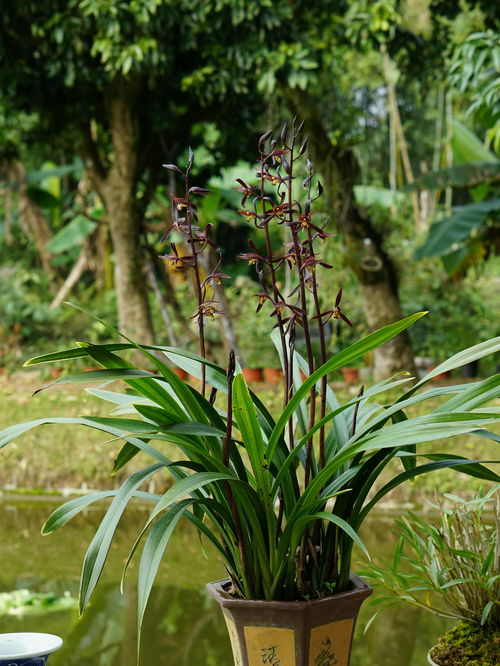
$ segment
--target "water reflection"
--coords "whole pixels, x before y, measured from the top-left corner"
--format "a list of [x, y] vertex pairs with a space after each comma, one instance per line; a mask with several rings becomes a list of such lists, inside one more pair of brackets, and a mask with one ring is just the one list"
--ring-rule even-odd
[[[147, 666], [233, 666], [224, 623], [218, 607], [204, 592], [204, 582], [221, 577], [219, 564], [211, 552], [205, 557], [200, 551], [198, 538], [187, 524], [174, 538], [167, 553], [167, 560], [152, 594], [146, 615], [142, 635], [141, 664]], [[80, 620], [74, 611], [57, 612], [35, 617], [0, 617], [0, 632], [23, 631], [39, 631], [60, 634], [65, 642], [65, 646], [51, 657], [51, 666], [136, 666], [136, 599], [133, 569], [123, 597], [118, 587], [124, 560], [139, 528], [146, 519], [145, 511], [139, 508], [127, 516], [117, 535], [117, 542], [111, 551], [108, 565], [88, 610]], [[77, 594], [79, 569], [85, 550], [100, 517], [100, 511], [90, 511], [50, 537], [39, 537], [40, 526], [53, 508], [46, 505], [23, 503], [0, 503], [0, 591], [24, 587], [37, 591], [52, 590], [60, 594], [67, 590]], [[445, 622], [410, 607], [398, 607], [388, 610], [363, 636], [363, 626], [374, 611], [365, 604], [360, 615], [352, 656], [352, 666], [420, 666], [425, 663], [426, 652], [446, 626]], [[373, 555], [393, 551], [392, 518], [379, 517], [371, 521], [363, 537]]]

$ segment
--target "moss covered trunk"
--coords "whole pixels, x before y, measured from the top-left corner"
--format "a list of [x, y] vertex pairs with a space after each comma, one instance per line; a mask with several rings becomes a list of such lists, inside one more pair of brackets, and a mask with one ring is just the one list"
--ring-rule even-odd
[[[369, 327], [372, 331], [403, 317], [399, 296], [397, 275], [393, 261], [384, 248], [383, 239], [370, 218], [355, 202], [354, 188], [358, 174], [358, 165], [353, 149], [332, 144], [315, 100], [306, 93], [284, 87], [283, 93], [290, 107], [297, 116], [306, 121], [306, 133], [309, 137], [309, 146], [312, 159], [323, 178], [328, 210], [332, 211], [333, 222], [342, 235], [344, 243], [344, 261], [351, 269], [358, 280]], [[404, 332], [374, 352], [374, 373], [377, 380], [384, 378], [403, 370], [415, 372], [413, 353], [408, 333]]]
[[84, 150], [86, 166], [94, 186], [103, 201], [109, 225], [115, 260], [115, 286], [117, 298], [119, 323], [120, 330], [141, 343], [150, 344], [154, 343], [154, 338], [147, 292], [144, 260], [140, 246], [140, 218], [136, 201], [138, 176], [137, 163], [138, 152], [136, 123], [134, 117], [134, 112], [139, 85], [118, 78], [110, 88], [106, 95], [106, 108], [112, 144], [112, 150], [107, 168], [102, 165], [89, 132]]

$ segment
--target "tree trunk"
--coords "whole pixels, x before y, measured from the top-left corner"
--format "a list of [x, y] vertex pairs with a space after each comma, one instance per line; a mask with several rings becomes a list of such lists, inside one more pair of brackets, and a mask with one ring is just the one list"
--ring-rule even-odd
[[146, 278], [139, 241], [139, 231], [134, 210], [134, 196], [131, 184], [117, 174], [113, 179], [109, 179], [104, 189], [104, 202], [109, 222], [114, 253], [115, 263], [115, 273], [114, 280], [118, 306], [119, 324], [120, 330], [141, 344], [153, 344], [154, 338], [146, 287]]
[[[370, 329], [375, 330], [403, 317], [398, 291], [398, 282], [395, 266], [383, 247], [383, 239], [372, 222], [356, 204], [354, 191], [358, 170], [357, 160], [352, 149], [332, 145], [314, 100], [304, 92], [284, 87], [283, 92], [289, 105], [299, 118], [306, 120], [305, 132], [308, 137], [311, 156], [323, 178], [328, 209], [332, 211], [332, 218], [343, 237], [345, 249], [344, 260], [358, 278], [366, 316]], [[378, 380], [404, 370], [414, 373], [415, 369], [412, 349], [408, 333], [404, 332], [392, 341], [374, 351], [374, 378]]]
[[137, 133], [134, 117], [134, 110], [139, 89], [139, 81], [124, 80], [118, 77], [109, 88], [106, 95], [106, 108], [113, 149], [109, 168], [105, 172], [89, 130], [86, 136], [86, 143], [83, 148], [85, 165], [95, 188], [104, 204], [110, 229], [115, 259], [115, 285], [118, 307], [119, 329], [134, 340], [143, 344], [154, 344], [154, 336], [146, 287], [147, 283], [139, 238], [140, 229], [136, 206], [137, 164]]

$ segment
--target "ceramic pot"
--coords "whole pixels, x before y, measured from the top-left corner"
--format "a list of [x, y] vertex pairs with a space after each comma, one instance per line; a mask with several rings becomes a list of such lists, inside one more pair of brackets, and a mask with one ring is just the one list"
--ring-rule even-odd
[[243, 368], [242, 373], [247, 383], [248, 382], [261, 382], [263, 378], [262, 372], [262, 368]]
[[266, 664], [277, 666], [331, 666], [349, 666], [352, 639], [360, 604], [372, 593], [372, 589], [357, 576], [351, 575], [351, 590], [312, 601], [282, 601], [246, 600], [231, 598], [225, 589], [229, 584], [228, 579], [208, 584], [207, 589], [221, 606], [228, 629], [232, 647], [235, 666], [259, 666]]
[[358, 368], [344, 367], [346, 368], [341, 368], [341, 371], [344, 381], [349, 384], [357, 382], [359, 379], [359, 372]]
[[49, 655], [61, 647], [63, 642], [61, 638], [52, 634], [34, 633], [23, 633], [14, 633], [0, 634], [0, 666], [45, 666]]
[[267, 383], [273, 384], [277, 384], [281, 383], [284, 377], [283, 372], [280, 368], [275, 368], [266, 367], [264, 370], [264, 378]]
[[[450, 371], [445, 371], [441, 373], [440, 373], [432, 378], [432, 381], [445, 381], [449, 379], [451, 375]], [[432, 370], [435, 366], [431, 366], [428, 370]]]
[[432, 666], [440, 666], [432, 659], [431, 654], [433, 648], [428, 652], [427, 656], [427, 660], [429, 665]]

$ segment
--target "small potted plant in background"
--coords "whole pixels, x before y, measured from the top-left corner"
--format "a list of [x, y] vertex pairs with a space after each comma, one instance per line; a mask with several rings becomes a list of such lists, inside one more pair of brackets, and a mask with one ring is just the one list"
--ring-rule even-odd
[[[430, 666], [494, 666], [499, 663], [500, 643], [500, 486], [496, 485], [489, 492], [469, 501], [447, 494], [443, 496], [453, 503], [451, 507], [439, 506], [440, 520], [432, 522], [413, 513], [397, 522], [398, 544], [391, 567], [369, 565], [363, 574], [376, 588], [381, 588], [381, 597], [376, 596], [373, 602], [383, 607], [372, 617], [372, 621], [383, 609], [398, 603], [408, 603], [440, 616], [460, 623], [442, 636], [435, 647], [430, 650], [428, 658]], [[489, 509], [493, 514], [484, 513]]]
[[242, 372], [247, 382], [262, 382], [266, 351], [272, 346], [269, 336], [269, 329], [262, 317], [255, 312], [256, 305], [254, 296], [256, 287], [255, 281], [247, 277], [240, 276], [235, 281], [234, 286], [228, 287], [227, 292], [231, 301], [232, 317], [237, 344], [241, 358]]
[[[330, 320], [347, 320], [340, 290], [326, 307], [319, 300], [319, 274], [330, 267], [322, 260], [319, 247], [328, 239], [327, 222], [313, 218], [313, 205], [323, 189], [314, 179], [311, 162], [300, 166], [308, 144], [301, 136], [302, 126], [284, 127], [277, 139], [268, 131], [258, 140], [258, 186], [238, 180], [243, 202], [239, 213], [263, 235], [265, 249], [261, 254], [253, 244], [243, 258], [256, 268], [259, 287], [252, 301], [274, 328], [271, 338], [283, 365], [282, 409], [274, 416], [248, 386], [232, 353], [225, 368], [207, 359], [205, 326], [220, 310], [211, 286], [224, 277], [219, 264], [202, 279], [199, 255], [210, 245], [210, 226], [200, 227], [195, 200], [210, 193], [189, 183], [193, 153], [184, 172], [175, 165], [164, 165], [183, 180], [183, 195], [173, 198], [173, 223], [164, 236], [171, 243], [164, 260], [193, 270], [197, 296], [195, 317], [200, 341], [200, 354], [175, 348], [141, 345], [121, 335], [123, 342], [98, 345], [80, 343], [74, 348], [34, 358], [27, 365], [89, 357], [104, 369], [62, 378], [53, 383], [124, 381], [127, 392], [88, 389], [120, 411], [109, 417], [43, 418], [0, 431], [0, 448], [37, 425], [68, 421], [97, 429], [124, 442], [115, 460], [114, 471], [121, 469], [142, 450], [151, 458], [151, 464], [131, 474], [118, 490], [100, 492], [73, 499], [55, 511], [43, 528], [49, 534], [95, 501], [113, 498], [83, 560], [79, 609], [84, 610], [99, 580], [122, 512], [137, 497], [152, 504], [151, 511], [130, 554], [129, 562], [144, 537], [138, 576], [138, 623], [140, 628], [155, 577], [176, 524], [181, 518], [190, 521], [219, 554], [226, 578], [208, 587], [223, 609], [237, 666], [334, 664], [348, 666], [358, 608], [372, 590], [350, 570], [353, 546], [366, 550], [357, 533], [365, 519], [390, 490], [421, 474], [448, 467], [491, 481], [500, 481], [498, 475], [480, 462], [451, 454], [427, 452], [427, 443], [465, 433], [491, 438], [487, 425], [500, 421], [499, 411], [484, 406], [500, 394], [500, 376], [465, 386], [424, 388], [434, 373], [457, 367], [500, 349], [500, 339], [488, 340], [455, 355], [414, 385], [406, 375], [393, 377], [361, 390], [341, 405], [327, 378], [398, 335], [425, 314], [417, 313], [360, 338], [332, 356], [327, 353], [325, 327]], [[139, 489], [155, 474], [171, 474], [174, 484], [160, 497]], [[276, 255], [270, 241], [271, 225], [285, 225], [292, 243]], [[155, 372], [139, 369], [123, 357], [131, 349], [141, 352]], [[200, 380], [194, 387], [184, 384], [168, 365], [172, 362]], [[406, 409], [443, 395], [443, 402], [413, 416]], [[399, 462], [383, 486], [371, 491], [390, 461]], [[173, 460], [165, 453], [164, 442], [175, 443], [180, 453]], [[291, 292], [283, 293], [281, 273], [291, 271]], [[298, 329], [302, 330], [306, 353], [303, 357], [295, 347]], [[181, 252], [170, 233], [183, 236], [189, 250]], [[390, 388], [402, 391], [396, 400], [385, 397]], [[315, 359], [312, 342], [319, 340], [319, 360]], [[303, 188], [303, 204], [295, 191]]]
[[281, 367], [280, 362], [275, 350], [271, 348], [267, 348], [263, 355], [264, 363], [264, 379], [267, 384], [278, 385], [282, 384], [284, 377], [283, 371]]
[[355, 384], [359, 382], [359, 371], [360, 365], [343, 367], [341, 369], [342, 376], [345, 383], [350, 384]]

